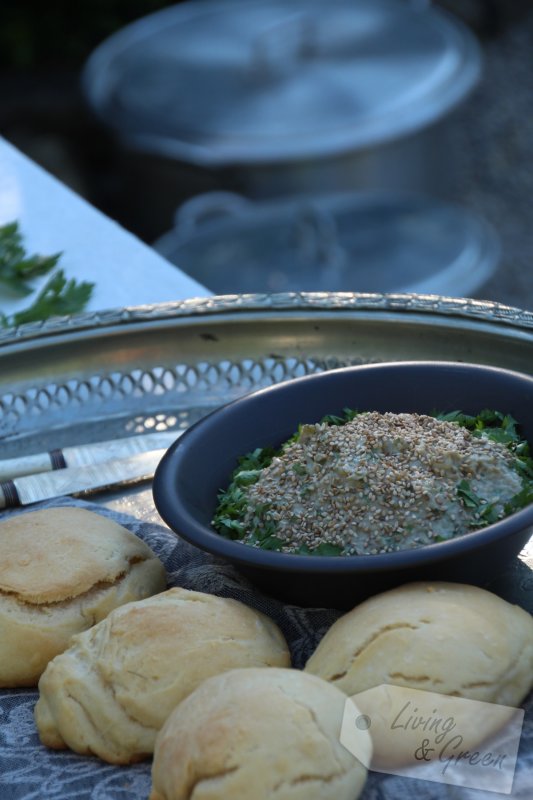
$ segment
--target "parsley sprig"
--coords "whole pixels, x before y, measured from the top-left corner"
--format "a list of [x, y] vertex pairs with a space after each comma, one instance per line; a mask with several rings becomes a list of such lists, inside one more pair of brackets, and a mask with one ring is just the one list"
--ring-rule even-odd
[[28, 308], [10, 315], [0, 313], [0, 326], [7, 327], [15, 326], [28, 322], [47, 319], [52, 316], [73, 314], [84, 309], [92, 294], [94, 284], [68, 279], [61, 268], [54, 272], [62, 253], [49, 256], [35, 255], [27, 255], [17, 221], [0, 227], [0, 289], [13, 296], [24, 297], [35, 291], [31, 281], [52, 273], [48, 281]]

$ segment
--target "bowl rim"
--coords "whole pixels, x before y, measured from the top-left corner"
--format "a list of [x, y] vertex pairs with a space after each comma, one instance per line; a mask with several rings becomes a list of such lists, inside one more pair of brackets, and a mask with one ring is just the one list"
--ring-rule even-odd
[[[446, 361], [412, 361], [384, 362], [343, 367], [302, 376], [254, 390], [215, 409], [192, 425], [170, 446], [157, 467], [152, 488], [154, 503], [161, 517], [178, 536], [198, 548], [241, 565], [269, 570], [305, 573], [382, 573], [405, 568], [430, 565], [450, 557], [472, 553], [482, 545], [508, 538], [533, 525], [533, 503], [494, 523], [452, 539], [390, 553], [338, 556], [305, 555], [266, 550], [227, 538], [197, 520], [187, 509], [178, 493], [174, 492], [170, 502], [168, 490], [175, 486], [182, 455], [198, 435], [208, 435], [210, 428], [217, 425], [220, 417], [261, 396], [289, 390], [292, 385], [313, 381], [325, 380], [333, 373], [353, 373], [410, 368], [453, 368], [462, 372], [474, 371], [508, 376], [533, 388], [533, 376], [496, 366]], [[186, 521], [176, 530], [176, 517]]]

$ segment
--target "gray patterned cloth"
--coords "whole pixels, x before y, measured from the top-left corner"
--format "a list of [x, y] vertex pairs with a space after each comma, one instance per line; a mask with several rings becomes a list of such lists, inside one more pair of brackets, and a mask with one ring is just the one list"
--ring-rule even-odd
[[[49, 750], [40, 744], [33, 719], [33, 710], [38, 694], [33, 690], [0, 690], [0, 800], [122, 800], [146, 800], [150, 791], [150, 761], [125, 767], [111, 766], [95, 758], [82, 757], [68, 751], [58, 752]], [[301, 668], [328, 628], [341, 615], [337, 610], [313, 609], [285, 605], [260, 593], [229, 565], [208, 555], [177, 538], [164, 527], [140, 521], [93, 504], [66, 498], [40, 506], [80, 505], [116, 520], [140, 537], [158, 554], [167, 569], [169, 584], [237, 599], [265, 613], [277, 622], [289, 643], [294, 667]], [[424, 800], [492, 800], [501, 794], [370, 772], [361, 800], [399, 800], [414, 797]], [[507, 796], [517, 800], [531, 800], [533, 796], [533, 696], [529, 696], [524, 708], [526, 712], [512, 794]]]

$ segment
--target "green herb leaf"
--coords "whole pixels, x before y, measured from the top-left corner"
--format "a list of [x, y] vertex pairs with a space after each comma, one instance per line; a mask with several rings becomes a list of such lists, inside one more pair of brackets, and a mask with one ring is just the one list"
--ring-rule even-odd
[[471, 489], [469, 482], [465, 480], [461, 480], [457, 485], [457, 494], [466, 508], [475, 509], [477, 510], [484, 501], [476, 495]]
[[533, 459], [527, 456], [523, 457], [518, 456], [513, 463], [513, 466], [516, 470], [520, 474], [525, 478], [529, 480], [533, 480]]
[[509, 415], [505, 415], [498, 421], [500, 422], [499, 426], [485, 426], [483, 429], [483, 435], [492, 440], [498, 442], [505, 444], [516, 443], [520, 443], [520, 437], [517, 431], [517, 422]]
[[52, 316], [61, 316], [75, 313], [83, 309], [92, 295], [94, 284], [85, 282], [77, 282], [73, 279], [67, 280], [63, 270], [58, 270], [50, 279], [38, 295], [30, 307], [11, 316], [13, 326], [29, 322], [46, 319]]
[[335, 425], [339, 426], [351, 421], [362, 412], [360, 412], [357, 410], [348, 408], [344, 408], [342, 416], [332, 414], [324, 415], [320, 421], [323, 424]]
[[308, 473], [304, 465], [300, 463], [297, 462], [292, 465], [292, 469], [297, 475], [302, 476], [306, 476]]
[[344, 550], [341, 546], [326, 542], [322, 542], [312, 551], [314, 554], [324, 556], [340, 556]]
[[492, 524], [502, 517], [493, 503], [490, 503], [476, 495], [471, 489], [468, 481], [462, 480], [457, 486], [457, 493], [464, 506], [476, 512], [476, 516], [471, 522], [471, 527], [479, 527], [483, 525]]
[[247, 486], [252, 485], [258, 480], [261, 473], [261, 469], [239, 469], [234, 475], [233, 479], [235, 483], [239, 486]]
[[234, 475], [238, 474], [241, 471], [261, 470], [267, 466], [269, 466], [274, 456], [278, 454], [279, 450], [271, 447], [266, 447], [262, 448], [257, 448], [253, 451], [239, 458], [239, 467], [235, 470]]
[[533, 484], [527, 483], [520, 492], [515, 495], [505, 504], [504, 509], [505, 516], [511, 514], [527, 506], [533, 502]]
[[343, 552], [343, 547], [326, 542], [322, 542], [315, 548], [311, 548], [305, 544], [300, 545], [296, 551], [297, 554], [304, 555], [338, 556], [341, 556]]
[[501, 517], [501, 515], [492, 503], [488, 503], [482, 507], [479, 512], [479, 517], [484, 523], [488, 525], [498, 521]]
[[[22, 297], [31, 294], [33, 290], [30, 281], [48, 274], [56, 267], [61, 254], [55, 254], [50, 256], [28, 255], [25, 250], [17, 221], [0, 227], [0, 286], [12, 293]], [[9, 316], [0, 313], [0, 323], [2, 327], [15, 326], [28, 322], [43, 320], [55, 315], [67, 315], [83, 310], [91, 296], [95, 284], [71, 280], [67, 280], [62, 270], [58, 270], [50, 279], [34, 301], [28, 308]]]
[[496, 410], [484, 409], [475, 416], [468, 415], [458, 411], [454, 411], [446, 413], [435, 413], [434, 416], [438, 419], [444, 421], [453, 422], [468, 429], [475, 435], [482, 435], [495, 441], [506, 444], [514, 442], [518, 444], [522, 441], [517, 429], [517, 421], [509, 414], [505, 415]]
[[48, 274], [56, 266], [61, 254], [57, 254], [50, 256], [26, 255], [17, 221], [0, 227], [0, 283], [14, 294], [21, 296], [26, 296], [32, 292], [32, 287], [27, 281]]
[[245, 533], [244, 525], [237, 520], [230, 517], [219, 514], [217, 517], [216, 525], [219, 532], [227, 538], [232, 539], [242, 539]]
[[476, 417], [467, 415], [457, 410], [445, 413], [440, 413], [434, 412], [433, 416], [437, 419], [442, 421], [453, 422], [471, 430], [475, 429], [476, 421]]
[[272, 551], [280, 551], [284, 543], [281, 539], [275, 536], [271, 535], [263, 538], [259, 542], [261, 549]]
[[224, 536], [231, 539], [242, 538], [245, 532], [244, 526], [240, 520], [246, 509], [246, 493], [239, 487], [232, 482], [226, 491], [221, 491], [218, 496], [218, 503], [215, 515], [212, 522], [213, 526]]

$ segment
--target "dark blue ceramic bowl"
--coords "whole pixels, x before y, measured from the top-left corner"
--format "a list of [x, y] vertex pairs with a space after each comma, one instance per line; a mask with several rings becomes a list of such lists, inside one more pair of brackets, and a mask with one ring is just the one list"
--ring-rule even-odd
[[533, 531], [533, 505], [485, 528], [445, 542], [389, 554], [333, 557], [294, 555], [263, 550], [221, 537], [210, 525], [219, 489], [227, 487], [238, 457], [258, 447], [279, 445], [296, 430], [300, 422], [313, 423], [328, 413], [340, 414], [345, 407], [367, 410], [422, 413], [458, 410], [474, 415], [486, 407], [512, 414], [521, 424], [522, 435], [533, 444], [533, 377], [487, 366], [440, 362], [399, 362], [339, 369], [291, 380], [245, 396], [204, 417], [171, 446], [158, 467], [153, 486], [155, 504], [163, 520], [183, 539], [230, 562], [265, 592], [298, 605], [347, 608], [369, 595], [415, 579], [450, 580], [484, 585], [497, 576], [507, 562], [520, 552]]

